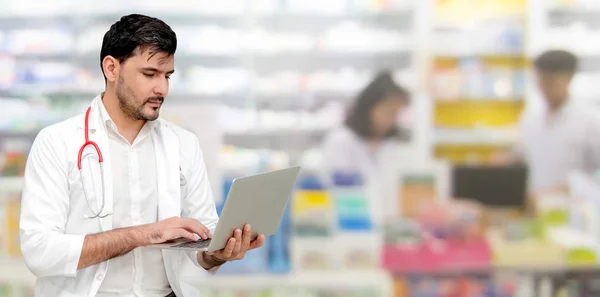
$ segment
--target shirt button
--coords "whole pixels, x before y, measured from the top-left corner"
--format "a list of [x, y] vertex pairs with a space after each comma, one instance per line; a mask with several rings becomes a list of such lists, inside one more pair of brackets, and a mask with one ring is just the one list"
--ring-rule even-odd
[[103, 279], [104, 275], [102, 274], [98, 274], [96, 277], [97, 280], [99, 281]]

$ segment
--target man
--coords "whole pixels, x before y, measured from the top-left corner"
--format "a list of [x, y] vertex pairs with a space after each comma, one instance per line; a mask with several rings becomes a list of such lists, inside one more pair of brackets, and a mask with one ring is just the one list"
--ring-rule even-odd
[[174, 56], [177, 45], [176, 35], [167, 24], [158, 19], [140, 15], [128, 15], [113, 24], [104, 36], [101, 52], [101, 66], [106, 82], [105, 91], [93, 100], [87, 112], [41, 130], [34, 142], [27, 162], [20, 228], [21, 248], [27, 265], [37, 277], [35, 296], [137, 296], [141, 297], [190, 296], [198, 293], [182, 282], [181, 274], [186, 262], [212, 273], [228, 261], [243, 259], [246, 251], [263, 246], [263, 234], [252, 242], [250, 225], [235, 231], [224, 249], [213, 253], [154, 249], [143, 247], [181, 237], [209, 239], [218, 219], [198, 140], [192, 133], [159, 118], [160, 107], [168, 93], [170, 76], [174, 73]]
[[530, 189], [533, 194], [566, 186], [569, 173], [576, 171], [581, 171], [592, 174], [600, 167], [600, 118], [597, 110], [582, 103], [575, 102], [569, 95], [570, 84], [577, 70], [578, 59], [571, 53], [560, 50], [551, 50], [542, 54], [534, 61], [535, 75], [543, 100], [542, 109], [532, 109], [524, 113], [521, 120], [521, 140], [518, 146], [518, 155], [528, 166], [530, 170]]

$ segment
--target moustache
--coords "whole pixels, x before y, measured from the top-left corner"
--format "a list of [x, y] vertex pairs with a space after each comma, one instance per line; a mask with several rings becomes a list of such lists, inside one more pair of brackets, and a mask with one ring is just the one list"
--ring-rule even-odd
[[164, 97], [156, 96], [158, 97], [151, 97], [147, 99], [146, 99], [145, 103], [152, 102], [157, 102], [157, 101], [162, 104], [164, 100]]

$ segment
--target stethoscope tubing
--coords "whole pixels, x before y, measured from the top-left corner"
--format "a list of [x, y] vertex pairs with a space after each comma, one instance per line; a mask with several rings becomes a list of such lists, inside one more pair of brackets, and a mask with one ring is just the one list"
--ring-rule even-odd
[[[94, 142], [89, 140], [89, 115], [92, 107], [88, 107], [85, 117], [84, 131], [85, 135], [85, 141], [78, 153], [78, 161], [77, 161], [81, 184], [82, 188], [88, 207], [93, 215], [91, 216], [84, 215], [84, 218], [89, 219], [100, 218], [104, 218], [112, 214], [111, 213], [101, 214], [104, 210], [105, 206], [105, 185], [104, 174], [103, 159], [101, 151], [98, 145]], [[84, 178], [82, 172], [82, 158], [83, 152], [87, 146], [93, 146], [95, 150], [98, 155], [99, 167], [100, 165], [102, 192], [102, 200], [99, 212], [94, 212], [89, 202], [89, 198], [85, 189]]]

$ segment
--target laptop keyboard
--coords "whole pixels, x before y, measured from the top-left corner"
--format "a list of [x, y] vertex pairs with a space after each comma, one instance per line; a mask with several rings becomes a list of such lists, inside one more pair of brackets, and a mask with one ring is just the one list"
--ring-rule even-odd
[[188, 242], [182, 243], [174, 246], [172, 247], [183, 248], [187, 248], [194, 249], [201, 248], [205, 248], [209, 246], [211, 239], [202, 240], [204, 239], [202, 239], [197, 240], [199, 241], [193, 242]]

